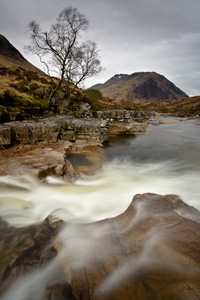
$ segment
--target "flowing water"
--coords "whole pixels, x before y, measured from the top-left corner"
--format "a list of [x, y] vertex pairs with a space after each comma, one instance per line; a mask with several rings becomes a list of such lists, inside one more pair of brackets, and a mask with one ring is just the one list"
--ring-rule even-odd
[[[90, 250], [91, 240], [95, 243], [96, 235], [91, 233], [87, 238], [80, 235], [80, 231], [76, 231], [78, 224], [91, 222], [119, 215], [126, 210], [135, 194], [149, 192], [161, 194], [177, 194], [188, 204], [200, 209], [200, 119], [169, 124], [157, 125], [150, 124], [146, 134], [137, 135], [136, 137], [126, 136], [111, 138], [104, 148], [107, 161], [95, 175], [83, 180], [78, 180], [73, 184], [67, 184], [60, 180], [53, 178], [49, 178], [50, 184], [41, 183], [32, 178], [15, 178], [7, 176], [0, 177], [0, 216], [14, 226], [24, 226], [42, 221], [50, 214], [56, 218], [60, 218], [73, 225], [64, 234], [62, 240], [64, 244], [72, 240], [71, 235], [78, 236], [74, 247], [78, 245], [81, 250], [85, 247], [85, 253], [92, 255]], [[19, 296], [16, 295], [16, 287], [2, 299], [14, 299], [21, 300], [26, 299], [27, 292], [31, 287], [23, 284], [19, 280], [17, 285], [21, 287]], [[55, 268], [56, 260], [44, 270], [32, 276], [32, 286], [38, 285], [33, 279], [47, 281], [48, 268]], [[79, 262], [82, 253], [77, 252], [73, 263]], [[75, 250], [72, 245], [72, 253], [74, 258]], [[83, 257], [83, 263], [87, 263], [87, 259]]]
[[135, 194], [149, 192], [161, 194], [177, 194], [188, 204], [200, 209], [200, 121], [195, 120], [193, 121], [186, 121], [173, 124], [153, 125], [149, 125], [147, 133], [135, 137], [129, 136], [124, 136], [113, 138], [103, 147], [108, 161], [102, 167], [96, 175], [85, 180], [78, 180], [73, 184], [66, 184], [60, 180], [49, 178], [49, 181], [54, 183], [48, 185], [27, 177], [23, 179], [13, 178], [8, 176], [0, 178], [0, 215], [13, 225], [18, 226], [26, 225], [43, 220], [47, 216], [51, 214], [66, 221], [81, 222], [90, 222], [106, 218], [115, 216], [123, 212], [129, 205], [132, 199]]

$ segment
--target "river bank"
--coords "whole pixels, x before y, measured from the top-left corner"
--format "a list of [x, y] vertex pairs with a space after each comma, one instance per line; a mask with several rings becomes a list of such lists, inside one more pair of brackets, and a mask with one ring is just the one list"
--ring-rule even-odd
[[[67, 181], [71, 181], [85, 174], [93, 174], [105, 160], [102, 149], [104, 143], [108, 140], [111, 135], [119, 135], [124, 134], [133, 135], [145, 132], [151, 115], [149, 112], [141, 112], [120, 110], [118, 111], [106, 111], [97, 113], [96, 118], [80, 119], [69, 118], [66, 116], [56, 116], [35, 120], [16, 122], [3, 123], [0, 128], [0, 144], [3, 148], [0, 151], [0, 174], [17, 176], [28, 175], [44, 179], [50, 175], [62, 178]], [[77, 166], [76, 171], [68, 159], [69, 154], [71, 159], [73, 155], [85, 160], [87, 163], [85, 167]]]

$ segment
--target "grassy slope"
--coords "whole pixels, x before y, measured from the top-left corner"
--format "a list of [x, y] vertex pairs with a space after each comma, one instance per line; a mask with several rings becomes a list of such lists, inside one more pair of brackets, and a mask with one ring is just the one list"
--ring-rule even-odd
[[200, 115], [200, 96], [195, 96], [193, 97], [189, 97], [181, 99], [170, 100], [166, 100], [162, 102], [161, 101], [147, 102], [143, 102], [142, 105], [143, 109], [152, 110], [159, 112], [173, 113], [180, 114], [188, 116], [193, 115]]

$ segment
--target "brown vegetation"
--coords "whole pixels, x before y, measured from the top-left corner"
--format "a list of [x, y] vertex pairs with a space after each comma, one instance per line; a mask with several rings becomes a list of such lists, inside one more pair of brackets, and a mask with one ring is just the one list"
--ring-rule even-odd
[[143, 109], [148, 110], [152, 110], [163, 113], [174, 113], [180, 116], [191, 116], [200, 115], [200, 96], [195, 96], [193, 97], [189, 97], [181, 99], [169, 100], [164, 101], [160, 102], [161, 101], [148, 102], [144, 102], [142, 103]]

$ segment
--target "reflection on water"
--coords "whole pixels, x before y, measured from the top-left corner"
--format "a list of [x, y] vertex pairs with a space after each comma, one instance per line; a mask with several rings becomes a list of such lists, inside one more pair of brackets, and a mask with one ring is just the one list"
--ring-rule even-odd
[[[135, 137], [120, 137], [111, 139], [105, 148], [105, 153], [109, 160], [96, 175], [85, 180], [79, 180], [74, 184], [66, 184], [62, 181], [56, 180], [53, 185], [42, 184], [35, 180], [26, 178], [26, 180], [18, 179], [10, 177], [1, 177], [0, 182], [0, 212], [1, 216], [12, 224], [19, 226], [40, 221], [50, 214], [68, 221], [79, 223], [80, 222], [90, 222], [106, 218], [115, 216], [123, 212], [129, 205], [133, 196], [137, 193], [151, 192], [161, 194], [178, 194], [185, 202], [200, 209], [200, 190], [199, 186], [200, 176], [200, 126], [197, 126], [196, 121], [192, 121], [175, 124], [170, 124], [158, 126], [150, 125], [147, 134]], [[50, 182], [54, 181], [52, 177]]]
[[108, 145], [105, 149], [107, 155], [111, 160], [115, 157], [120, 158], [126, 157], [128, 160], [142, 163], [147, 162], [161, 162], [170, 160], [172, 161], [179, 162], [183, 168], [188, 168], [188, 164], [192, 168], [199, 169], [200, 163], [200, 125], [199, 127], [200, 121], [189, 121], [185, 122], [180, 122], [175, 124], [155, 125], [149, 125], [146, 135], [137, 135], [135, 138], [123, 136], [124, 137], [110, 139]]

